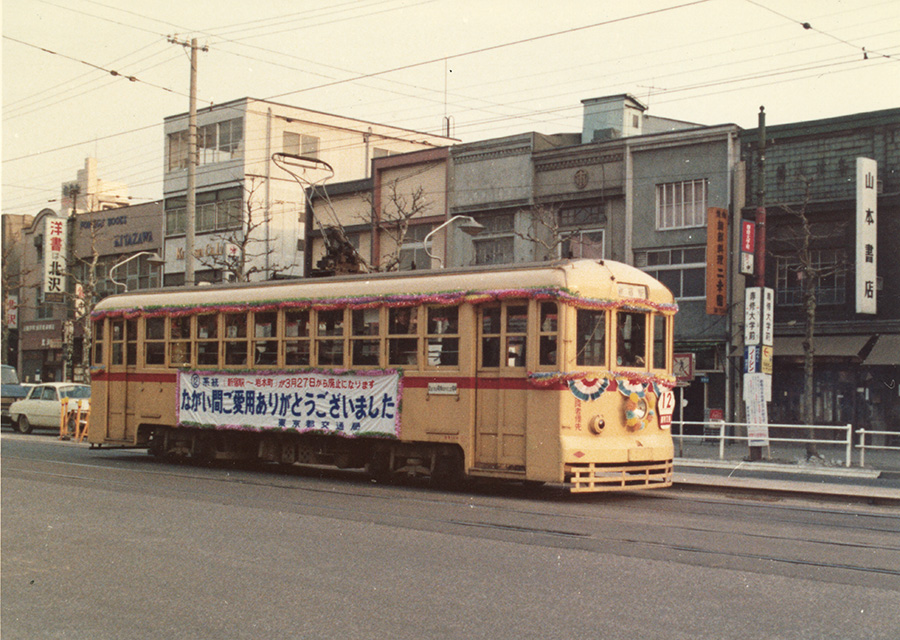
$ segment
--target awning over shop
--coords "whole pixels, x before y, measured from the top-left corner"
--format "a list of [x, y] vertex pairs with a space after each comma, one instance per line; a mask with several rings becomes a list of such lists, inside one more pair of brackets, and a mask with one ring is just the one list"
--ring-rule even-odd
[[863, 364], [868, 366], [887, 365], [900, 365], [900, 335], [890, 334], [892, 335], [880, 335], [876, 343]]
[[[857, 357], [860, 352], [871, 337], [867, 335], [852, 335], [834, 336], [824, 335], [813, 337], [813, 345], [816, 357]], [[774, 343], [774, 357], [802, 357], [804, 353], [802, 343], [804, 338], [791, 336], [792, 337], [776, 337]]]

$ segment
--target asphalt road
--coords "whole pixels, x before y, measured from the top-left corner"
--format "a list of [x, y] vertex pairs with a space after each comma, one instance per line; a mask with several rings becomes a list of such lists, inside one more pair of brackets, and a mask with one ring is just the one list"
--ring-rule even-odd
[[47, 638], [365, 638], [668, 639], [729, 638], [896, 638], [900, 615], [900, 509], [826, 504], [765, 496], [744, 499], [674, 490], [637, 494], [571, 496], [554, 487], [533, 490], [511, 485], [480, 485], [453, 494], [418, 485], [376, 485], [359, 474], [310, 470], [281, 473], [259, 468], [173, 466], [155, 461], [142, 452], [98, 450], [45, 437], [2, 433], [2, 598], [0, 620], [4, 640]]

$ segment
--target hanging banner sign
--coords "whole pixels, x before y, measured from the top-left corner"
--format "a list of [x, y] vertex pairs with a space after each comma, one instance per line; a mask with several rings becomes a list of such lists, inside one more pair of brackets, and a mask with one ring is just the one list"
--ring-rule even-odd
[[877, 310], [876, 298], [877, 294], [877, 161], [866, 158], [857, 158], [856, 187], [856, 313], [876, 314]]
[[400, 398], [400, 373], [387, 370], [352, 374], [320, 372], [278, 373], [255, 373], [208, 371], [179, 371], [177, 384], [179, 425], [257, 431], [321, 432], [351, 437], [362, 436], [399, 436]]
[[67, 224], [66, 219], [59, 217], [47, 217], [45, 221], [44, 244], [44, 267], [43, 290], [44, 294], [63, 294], [66, 290], [66, 276]]
[[748, 220], [741, 220], [741, 250], [740, 273], [744, 275], [754, 275], [754, 259], [756, 243], [755, 242], [755, 234], [756, 226], [754, 221]]
[[761, 324], [762, 292], [760, 287], [747, 287], [745, 290], [745, 310], [744, 341], [745, 345], [760, 345], [762, 329]]
[[707, 214], [707, 242], [706, 255], [707, 259], [706, 306], [706, 314], [711, 315], [725, 315], [727, 311], [727, 249], [728, 227], [728, 210], [723, 208], [709, 207]]

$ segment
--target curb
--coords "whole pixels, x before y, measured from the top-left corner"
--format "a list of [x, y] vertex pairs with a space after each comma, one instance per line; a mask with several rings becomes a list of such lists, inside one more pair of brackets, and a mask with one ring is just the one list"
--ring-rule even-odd
[[774, 472], [778, 473], [799, 474], [820, 476], [863, 479], [877, 479], [883, 472], [875, 469], [844, 467], [830, 467], [796, 464], [791, 464], [768, 462], [756, 462], [675, 458], [674, 462], [675, 468], [696, 468], [725, 469], [735, 471]]

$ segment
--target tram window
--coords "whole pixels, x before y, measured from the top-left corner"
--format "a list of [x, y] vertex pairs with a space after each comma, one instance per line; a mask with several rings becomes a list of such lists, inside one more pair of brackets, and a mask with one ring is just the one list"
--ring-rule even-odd
[[344, 358], [344, 342], [343, 338], [344, 326], [344, 310], [327, 310], [317, 312], [317, 336], [321, 339], [317, 340], [318, 360], [318, 365], [343, 366]]
[[506, 305], [506, 366], [511, 367], [524, 367], [526, 363], [526, 338], [528, 311], [527, 305]]
[[151, 317], [145, 319], [145, 344], [144, 361], [146, 366], [156, 366], [165, 365], [165, 351], [166, 347], [165, 338], [165, 318], [161, 317]]
[[277, 365], [278, 359], [277, 324], [278, 312], [274, 311], [254, 313], [254, 338], [271, 338], [267, 340], [254, 340], [251, 348], [256, 366]]
[[482, 341], [482, 367], [500, 367], [501, 321], [501, 306], [494, 306], [492, 307], [483, 307], [481, 311]]
[[[388, 312], [388, 362], [392, 365], [417, 365], [419, 349], [417, 337], [407, 337], [418, 335], [418, 308], [390, 308]], [[393, 337], [395, 336], [407, 336], [405, 337]]]
[[285, 338], [285, 366], [310, 366], [309, 311], [305, 310], [287, 310], [285, 314], [284, 322]]
[[232, 313], [225, 315], [225, 329], [224, 362], [225, 366], [246, 366], [248, 361], [247, 358], [247, 313]]
[[539, 365], [554, 365], [557, 363], [558, 325], [558, 305], [554, 302], [542, 302], [540, 305], [540, 352]]
[[427, 346], [428, 366], [459, 366], [458, 307], [429, 307], [427, 324], [428, 334], [426, 342]]
[[665, 316], [659, 315], [654, 315], [654, 331], [653, 354], [653, 359], [652, 366], [656, 369], [665, 369], [666, 365], [666, 328], [667, 320]]
[[247, 334], [247, 318], [245, 313], [225, 314], [225, 335], [226, 339], [246, 338]]
[[628, 367], [645, 367], [646, 327], [647, 314], [618, 312], [617, 317], [617, 365]]
[[577, 351], [576, 363], [580, 366], [603, 366], [605, 362], [605, 326], [606, 312], [580, 309], [577, 312], [577, 339], [576, 343]]
[[396, 335], [414, 335], [418, 333], [418, 308], [410, 308], [404, 307], [402, 308], [393, 308], [389, 309], [389, 334]]
[[170, 366], [179, 366], [190, 365], [192, 344], [190, 341], [191, 333], [191, 316], [169, 317], [169, 360]]
[[379, 336], [380, 314], [380, 309], [375, 308], [371, 309], [357, 309], [351, 311], [352, 327], [352, 334], [354, 338], [351, 342], [351, 361], [354, 366], [378, 366], [380, 362], [380, 340], [376, 338], [361, 339], [357, 336]]
[[137, 319], [125, 320], [126, 338], [126, 365], [133, 365], [137, 364]]
[[213, 314], [205, 314], [197, 316], [197, 334], [198, 338], [197, 347], [197, 364], [208, 366], [219, 366], [218, 320], [218, 317]]
[[93, 362], [95, 365], [99, 365], [103, 364], [103, 360], [104, 320], [98, 320], [93, 323], [92, 331], [93, 339]]

